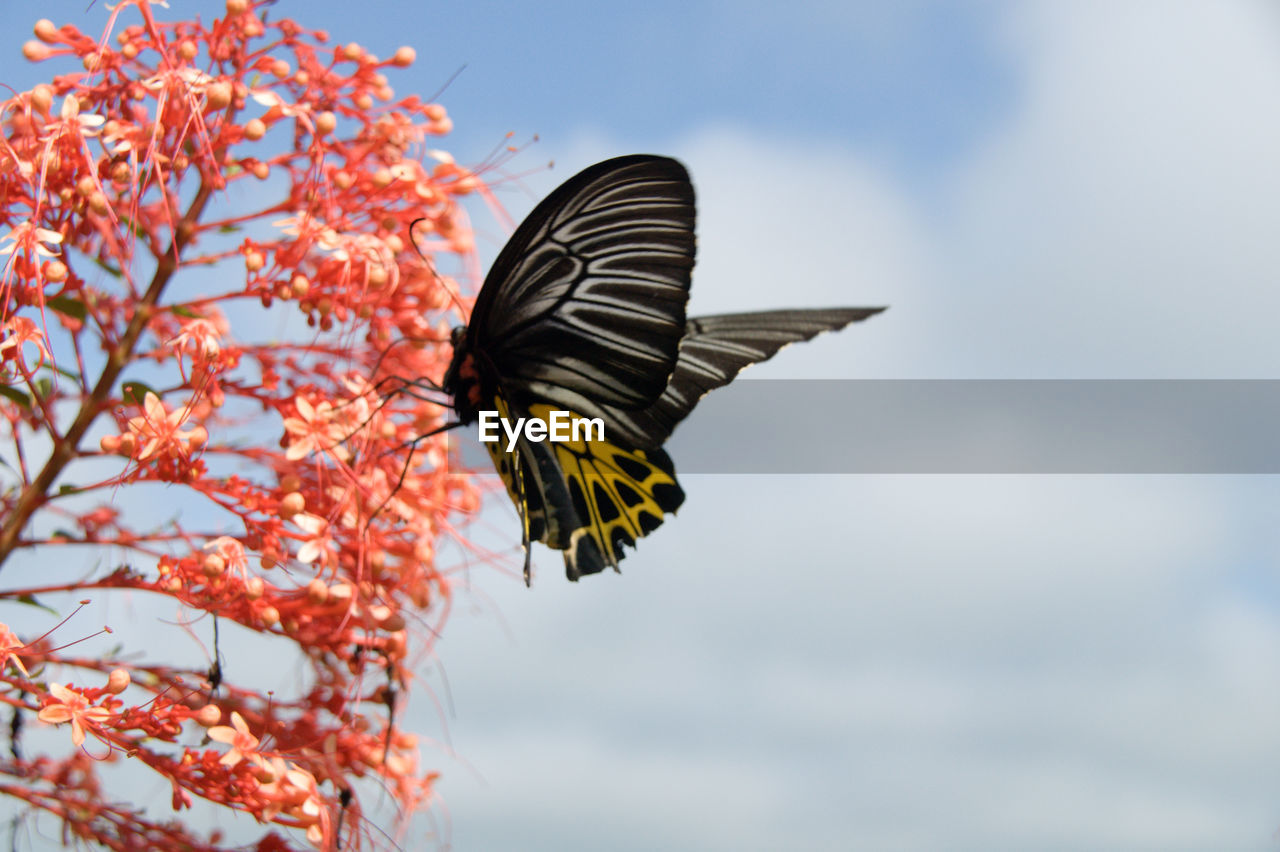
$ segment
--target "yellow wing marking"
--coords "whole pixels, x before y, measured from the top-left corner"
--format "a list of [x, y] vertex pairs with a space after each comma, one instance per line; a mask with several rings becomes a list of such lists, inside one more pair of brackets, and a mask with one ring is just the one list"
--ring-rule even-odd
[[[623, 548], [656, 529], [683, 501], [684, 495], [675, 478], [669, 457], [661, 449], [647, 451], [623, 447], [605, 440], [587, 440], [588, 430], [579, 430], [579, 440], [549, 441], [540, 446], [522, 435], [514, 452], [506, 452], [506, 434], [497, 442], [483, 443], [521, 516], [526, 550], [526, 580], [529, 561], [528, 542], [533, 539], [565, 552], [566, 569], [570, 579], [616, 566], [624, 554]], [[551, 411], [564, 410], [539, 402], [530, 406], [526, 416], [546, 422], [550, 435]], [[510, 421], [510, 409], [503, 399], [495, 397], [492, 405], [502, 418]], [[579, 416], [568, 411], [570, 419]]]
[[[633, 546], [636, 541], [661, 525], [665, 514], [676, 510], [683, 497], [665, 453], [626, 449], [609, 441], [569, 440], [551, 443], [556, 460], [564, 476], [575, 513], [581, 525], [559, 538], [571, 563], [579, 556], [584, 556], [582, 538], [588, 535], [607, 564], [615, 567], [623, 554], [623, 544]], [[549, 423], [552, 406], [540, 404], [530, 407], [530, 414]]]

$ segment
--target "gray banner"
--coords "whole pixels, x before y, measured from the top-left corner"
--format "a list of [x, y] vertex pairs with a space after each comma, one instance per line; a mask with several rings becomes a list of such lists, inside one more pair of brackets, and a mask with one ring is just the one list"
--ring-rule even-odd
[[[1280, 473], [1280, 380], [741, 380], [709, 394], [677, 429], [666, 446], [680, 473], [842, 473], [1253, 474]], [[464, 463], [481, 471], [492, 467], [473, 426], [455, 432]]]

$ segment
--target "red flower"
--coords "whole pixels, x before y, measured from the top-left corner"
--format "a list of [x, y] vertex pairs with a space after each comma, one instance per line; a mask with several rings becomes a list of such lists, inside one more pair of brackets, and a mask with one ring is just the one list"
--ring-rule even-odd
[[51, 724], [71, 722], [73, 744], [78, 747], [84, 744], [86, 728], [96, 733], [101, 724], [112, 717], [112, 712], [102, 707], [94, 706], [80, 693], [66, 686], [55, 683], [49, 685], [49, 693], [52, 697], [38, 713], [38, 718], [42, 721]]

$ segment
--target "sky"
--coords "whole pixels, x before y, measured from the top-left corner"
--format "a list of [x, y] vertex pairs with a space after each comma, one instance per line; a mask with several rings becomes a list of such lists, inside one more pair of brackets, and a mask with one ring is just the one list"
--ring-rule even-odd
[[[411, 724], [435, 738], [423, 761], [444, 771], [436, 825], [454, 849], [1185, 849], [1274, 847], [1280, 822], [1280, 482], [1267, 475], [913, 475], [684, 475], [687, 503], [612, 573], [565, 583], [558, 554], [536, 547], [534, 587], [488, 565], [474, 565], [424, 682], [446, 711], [418, 699]], [[399, 94], [437, 92], [456, 122], [444, 145], [462, 162], [478, 162], [501, 143], [539, 138], [507, 166], [525, 176], [504, 186], [502, 200], [515, 219], [581, 166], [627, 152], [665, 153], [687, 164], [698, 192], [699, 238], [691, 313], [832, 305], [889, 305], [883, 316], [785, 352], [742, 379], [1269, 379], [1279, 369], [1280, 169], [1280, 13], [1267, 2], [838, 3], [460, 4], [345, 3], [280, 1], [275, 11], [388, 57], [401, 43], [417, 48], [417, 65], [391, 79]], [[498, 493], [472, 532], [519, 563], [517, 515]], [[10, 58], [29, 30], [4, 33], [0, 78], [20, 89], [39, 78]], [[810, 423], [796, 410], [797, 432], [840, 443], [840, 422]], [[64, 17], [92, 32], [106, 12], [66, 3]], [[483, 253], [491, 260], [504, 235], [476, 209]], [[8, 20], [29, 14], [9, 1]]]

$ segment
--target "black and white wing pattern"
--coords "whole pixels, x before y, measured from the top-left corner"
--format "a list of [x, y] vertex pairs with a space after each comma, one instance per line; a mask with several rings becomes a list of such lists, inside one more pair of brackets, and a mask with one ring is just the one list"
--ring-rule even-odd
[[648, 408], [630, 411], [602, 405], [598, 414], [613, 426], [613, 438], [639, 448], [652, 449], [660, 447], [668, 440], [675, 426], [686, 417], [705, 394], [730, 382], [747, 366], [767, 360], [789, 344], [809, 340], [821, 333], [837, 330], [881, 312], [885, 308], [836, 308], [832, 309], [797, 309], [707, 316], [689, 320], [678, 350], [677, 364], [672, 376], [659, 398]]
[[555, 399], [558, 393], [627, 408], [648, 406], [662, 393], [675, 366], [678, 347], [685, 330], [685, 313], [695, 252], [695, 209], [693, 188], [684, 166], [669, 158], [638, 155], [613, 159], [588, 168], [562, 185], [535, 208], [501, 251], [481, 289], [467, 333], [466, 348], [487, 362], [477, 366], [500, 377], [504, 391], [515, 395], [526, 389], [538, 397]]

